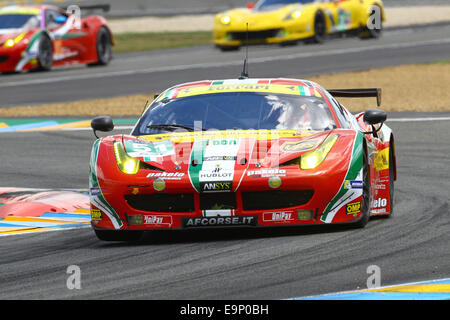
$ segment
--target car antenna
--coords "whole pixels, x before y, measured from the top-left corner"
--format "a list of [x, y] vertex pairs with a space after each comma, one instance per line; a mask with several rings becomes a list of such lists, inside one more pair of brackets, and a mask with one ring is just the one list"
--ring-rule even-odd
[[244, 62], [243, 69], [239, 78], [241, 80], [246, 79], [249, 77], [248, 70], [248, 33], [248, 21], [246, 24], [247, 29], [246, 32], [246, 50]]
[[[147, 98], [145, 105], [144, 104], [144, 108], [142, 112], [143, 113], [144, 112], [149, 102], [149, 101]], [[156, 95], [155, 98], [157, 97]]]

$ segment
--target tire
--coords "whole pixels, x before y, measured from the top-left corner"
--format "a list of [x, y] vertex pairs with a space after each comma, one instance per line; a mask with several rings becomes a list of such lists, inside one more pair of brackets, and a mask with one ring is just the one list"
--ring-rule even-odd
[[386, 216], [390, 218], [393, 214], [394, 210], [394, 190], [395, 192], [394, 183], [394, 165], [393, 167], [394, 161], [394, 156], [393, 149], [394, 148], [390, 147], [389, 154], [389, 187], [390, 207], [390, 214]]
[[363, 193], [362, 198], [361, 209], [362, 213], [360, 219], [356, 222], [351, 225], [357, 228], [364, 228], [368, 222], [370, 218], [370, 181], [368, 161], [368, 157], [366, 147], [364, 147], [363, 150]]
[[37, 70], [42, 71], [49, 71], [51, 68], [53, 64], [53, 47], [52, 42], [51, 40], [47, 34], [42, 34], [40, 37], [39, 41], [38, 56], [38, 65]]
[[100, 27], [97, 34], [96, 45], [97, 58], [97, 62], [88, 65], [91, 66], [103, 66], [108, 65], [112, 58], [112, 39], [111, 35], [109, 31], [106, 27]]
[[326, 37], [326, 25], [324, 15], [321, 13], [317, 13], [315, 18], [314, 25], [314, 35], [312, 39], [311, 39], [313, 43], [319, 44], [324, 42]]
[[136, 231], [122, 230], [118, 231], [112, 230], [102, 230], [94, 229], [94, 231], [98, 239], [104, 241], [138, 241], [142, 238], [143, 234], [143, 231]]
[[[360, 39], [377, 39], [381, 36], [383, 27], [382, 22], [380, 16], [380, 28], [378, 29], [372, 28], [372, 29], [367, 26], [362, 27], [358, 35]], [[381, 11], [380, 7], [376, 6], [375, 6], [373, 7], [372, 7], [370, 15], [373, 15], [377, 9], [381, 12]]]

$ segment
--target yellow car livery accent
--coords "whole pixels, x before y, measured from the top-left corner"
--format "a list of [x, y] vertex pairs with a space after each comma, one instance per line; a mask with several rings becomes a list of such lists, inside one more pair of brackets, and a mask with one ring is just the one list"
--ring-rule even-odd
[[380, 171], [389, 169], [389, 147], [378, 152], [374, 159], [374, 166], [377, 171]]
[[[214, 36], [213, 41], [215, 45], [222, 49], [235, 48], [245, 44], [248, 36], [249, 43], [287, 43], [316, 37], [316, 22], [321, 19], [324, 30], [324, 35], [355, 30], [365, 30], [370, 22], [373, 8], [379, 9], [381, 21], [385, 21], [385, 14], [382, 0], [331, 0], [327, 1], [315, 0], [287, 0], [283, 1], [259, 0], [253, 9], [243, 8], [238, 8], [222, 12], [215, 16], [213, 31]], [[270, 2], [276, 2], [276, 5], [269, 6]]]
[[207, 139], [237, 139], [241, 138], [263, 140], [294, 137], [307, 137], [319, 132], [321, 131], [311, 131], [299, 132], [295, 130], [228, 130], [226, 131], [209, 131], [187, 132], [178, 132], [161, 134], [157, 134], [140, 136], [140, 138], [149, 142], [158, 142], [169, 139], [175, 143], [183, 143], [192, 142], [198, 139], [206, 140]]
[[306, 86], [267, 84], [248, 84], [245, 83], [241, 84], [227, 84], [219, 85], [201, 86], [181, 88], [176, 88], [169, 90], [158, 96], [156, 101], [160, 101], [167, 98], [171, 99], [187, 97], [199, 95], [218, 93], [241, 92], [271, 93], [307, 96], [313, 96], [321, 98], [321, 94], [314, 88], [306, 87]]
[[32, 7], [26, 7], [10, 6], [6, 6], [8, 7], [1, 8], [0, 11], [0, 15], [14, 14], [33, 15], [37, 15], [41, 13], [41, 9]]

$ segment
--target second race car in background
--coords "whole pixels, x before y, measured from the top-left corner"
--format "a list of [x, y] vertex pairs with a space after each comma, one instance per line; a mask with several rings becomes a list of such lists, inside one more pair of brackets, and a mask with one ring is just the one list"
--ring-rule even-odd
[[59, 66], [76, 64], [105, 65], [111, 61], [112, 53], [113, 37], [105, 18], [101, 16], [89, 16], [82, 18], [56, 7], [47, 5], [26, 5], [22, 6], [8, 6], [0, 9], [0, 72], [19, 72], [27, 70], [49, 70], [54, 66]]
[[317, 43], [322, 43], [327, 36], [332, 34], [357, 33], [360, 38], [379, 38], [382, 28], [382, 23], [385, 19], [384, 7], [381, 0], [261, 0], [254, 4], [250, 4], [245, 8], [238, 8], [217, 14], [214, 23], [214, 44], [223, 51], [237, 49], [246, 43], [247, 38], [249, 43], [278, 43], [282, 44], [291, 43], [301, 40], [306, 40]]

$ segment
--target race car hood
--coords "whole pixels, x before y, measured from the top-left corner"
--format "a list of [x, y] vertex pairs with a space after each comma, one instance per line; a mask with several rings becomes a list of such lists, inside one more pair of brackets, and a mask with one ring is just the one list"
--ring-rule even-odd
[[[281, 164], [297, 158], [304, 153], [314, 150], [324, 141], [331, 131], [305, 131], [297, 132], [290, 130], [267, 130], [261, 131], [233, 130], [231, 131], [221, 131], [185, 133], [176, 133], [136, 137], [132, 136], [123, 136], [122, 140], [128, 155], [146, 163], [150, 169], [166, 172], [188, 174], [194, 187], [200, 192], [205, 190], [200, 186], [209, 181], [228, 181], [239, 182], [247, 170], [276, 168]], [[233, 183], [236, 187], [239, 183]]]
[[268, 28], [273, 27], [274, 24], [278, 24], [282, 22], [292, 11], [297, 10], [302, 8], [302, 6], [298, 4], [292, 4], [294, 5], [280, 6], [274, 6], [265, 10], [260, 11], [240, 8], [231, 10], [224, 13], [223, 14], [224, 17], [226, 15], [230, 17], [230, 27], [234, 28], [239, 27], [246, 27], [247, 22], [250, 31], [260, 29]]
[[15, 38], [21, 34], [21, 30], [19, 29], [0, 29], [0, 45], [2, 44], [9, 39]]

